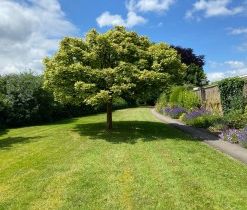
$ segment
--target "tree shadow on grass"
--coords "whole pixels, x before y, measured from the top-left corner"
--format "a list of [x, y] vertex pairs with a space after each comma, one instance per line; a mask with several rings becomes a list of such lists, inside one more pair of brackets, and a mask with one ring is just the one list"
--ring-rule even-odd
[[0, 136], [1, 136], [8, 133], [8, 129], [0, 129]]
[[42, 136], [37, 136], [33, 137], [9, 137], [1, 139], [0, 140], [0, 150], [5, 149], [10, 149], [13, 145], [17, 144], [21, 144], [33, 142], [33, 140], [43, 138]]
[[139, 140], [145, 142], [159, 140], [166, 140], [170, 139], [180, 141], [199, 141], [194, 139], [187, 134], [180, 131], [166, 124], [158, 122], [140, 121], [115, 121], [113, 125], [115, 127], [110, 131], [106, 130], [106, 125], [103, 123], [77, 124], [73, 130], [73, 131], [78, 132], [81, 136], [85, 136], [92, 140], [104, 140], [113, 143], [124, 143], [135, 144]]

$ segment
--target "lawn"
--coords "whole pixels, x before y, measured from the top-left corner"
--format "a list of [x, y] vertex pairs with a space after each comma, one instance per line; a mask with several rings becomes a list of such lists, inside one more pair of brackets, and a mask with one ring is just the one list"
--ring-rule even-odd
[[28, 127], [16, 129], [11, 129], [0, 134], [0, 209], [180, 209], [247, 209], [247, 167], [241, 163], [230, 158], [177, 130], [156, 120], [151, 114], [149, 108], [133, 108], [114, 112], [113, 116], [115, 129], [109, 133], [105, 129], [105, 115], [101, 114], [68, 120], [49, 125]]

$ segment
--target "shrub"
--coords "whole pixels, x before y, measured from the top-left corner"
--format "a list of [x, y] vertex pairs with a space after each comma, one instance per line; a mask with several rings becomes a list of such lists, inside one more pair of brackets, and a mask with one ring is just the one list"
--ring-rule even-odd
[[173, 87], [171, 91], [169, 99], [169, 103], [173, 106], [179, 106], [184, 107], [188, 109], [189, 109], [201, 106], [200, 105], [200, 100], [196, 93], [192, 91], [186, 89], [186, 88], [182, 86], [177, 86], [179, 87]]
[[174, 86], [173, 88], [172, 86], [171, 92], [169, 98], [169, 103], [173, 105], [180, 105], [179, 102], [180, 95], [187, 89], [183, 86]]
[[158, 112], [162, 112], [163, 108], [167, 105], [167, 100], [168, 102], [167, 98], [167, 94], [166, 93], [162, 93], [159, 97], [156, 103], [156, 109]]
[[247, 113], [243, 113], [241, 110], [234, 110], [236, 111], [232, 111], [228, 113], [224, 116], [224, 121], [226, 125], [230, 128], [232, 128], [239, 129], [244, 127], [247, 123]]
[[113, 108], [116, 109], [120, 109], [128, 107], [128, 103], [123, 98], [119, 97], [115, 97], [113, 100]]
[[[58, 102], [54, 100], [53, 94], [42, 88], [43, 84], [43, 80], [42, 76], [37, 76], [29, 72], [30, 73], [13, 74], [2, 76], [0, 76], [0, 127], [13, 126], [13, 127], [18, 126], [35, 124], [39, 124], [45, 122], [49, 122], [69, 117], [77, 116], [81, 116], [87, 114], [97, 113], [106, 109], [102, 106], [95, 107], [95, 108], [89, 105], [81, 104], [80, 105], [64, 104]], [[113, 102], [113, 109], [126, 107], [128, 104], [124, 99], [120, 98], [115, 98]]]
[[247, 127], [243, 128], [245, 129], [240, 130], [239, 134], [238, 135], [238, 140], [241, 145], [247, 148]]
[[213, 114], [203, 108], [199, 108], [201, 109], [195, 109], [182, 115], [180, 118], [183, 121], [187, 124], [193, 126], [203, 128], [208, 128], [213, 125], [221, 121], [221, 116]]
[[221, 140], [227, 141], [233, 143], [238, 143], [245, 147], [247, 147], [247, 127], [244, 127], [246, 128], [240, 130], [234, 129], [229, 129], [222, 132], [219, 136]]
[[195, 108], [195, 107], [199, 107], [200, 105], [200, 100], [198, 96], [197, 96], [195, 92], [187, 90], [184, 90], [179, 96], [179, 104], [184, 107], [188, 109]]
[[238, 137], [239, 133], [240, 132], [236, 129], [228, 129], [230, 130], [223, 131], [219, 136], [222, 140], [231, 142], [232, 143], [239, 143]]
[[241, 110], [243, 111], [245, 104], [245, 99], [243, 94], [244, 80], [241, 78], [229, 78], [223, 80], [218, 83], [219, 91], [220, 89], [221, 102], [224, 114], [232, 111], [233, 110]]
[[227, 129], [227, 126], [223, 120], [221, 116], [219, 117], [219, 121], [214, 122], [213, 125], [212, 124], [209, 128], [210, 131], [215, 132], [219, 132], [223, 131]]
[[210, 112], [203, 108], [199, 108], [201, 109], [194, 109], [190, 111], [185, 114], [184, 119], [186, 121], [192, 120], [198, 117], [205, 115], [209, 115], [210, 113]]
[[186, 113], [186, 109], [182, 107], [168, 107], [164, 108], [165, 115], [166, 114], [173, 118], [177, 119], [184, 113]]
[[203, 128], [209, 128], [209, 127], [214, 125], [216, 123], [221, 119], [221, 117], [216, 115], [202, 115], [204, 116], [200, 116], [188, 121], [188, 124], [196, 127]]

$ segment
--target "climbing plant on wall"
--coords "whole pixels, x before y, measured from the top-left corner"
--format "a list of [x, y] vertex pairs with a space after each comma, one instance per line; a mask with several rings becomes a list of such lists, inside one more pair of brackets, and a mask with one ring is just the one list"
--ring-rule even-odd
[[220, 91], [222, 107], [223, 108], [223, 112], [226, 113], [230, 112], [232, 110], [243, 110], [245, 105], [245, 100], [243, 92], [244, 84], [245, 83], [243, 79], [241, 78], [227, 78], [229, 79], [225, 79], [219, 82], [218, 85]]

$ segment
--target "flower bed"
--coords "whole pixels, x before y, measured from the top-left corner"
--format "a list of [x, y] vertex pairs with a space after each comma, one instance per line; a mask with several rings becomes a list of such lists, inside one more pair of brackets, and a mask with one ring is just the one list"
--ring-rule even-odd
[[242, 129], [237, 130], [239, 129], [229, 129], [222, 132], [219, 136], [221, 140], [227, 141], [233, 143], [238, 143], [245, 147], [247, 147], [247, 127], [246, 127]]
[[184, 113], [186, 113], [186, 109], [182, 107], [166, 107], [165, 109], [164, 107], [163, 113], [164, 113], [169, 116], [173, 118], [177, 119]]
[[171, 118], [178, 119], [178, 118], [184, 122], [188, 125], [189, 125], [201, 128], [209, 128], [220, 127], [222, 128], [218, 130], [221, 132], [219, 136], [222, 140], [230, 142], [235, 144], [239, 144], [242, 146], [247, 147], [247, 125], [245, 128], [241, 129], [237, 129], [233, 128], [229, 129], [229, 127], [227, 127], [228, 122], [225, 122], [223, 118], [220, 116], [212, 113], [203, 108], [198, 108], [190, 110], [186, 110], [185, 108], [177, 106], [176, 107], [172, 107], [168, 106], [170, 107], [165, 107], [163, 110], [163, 114], [170, 116]]

